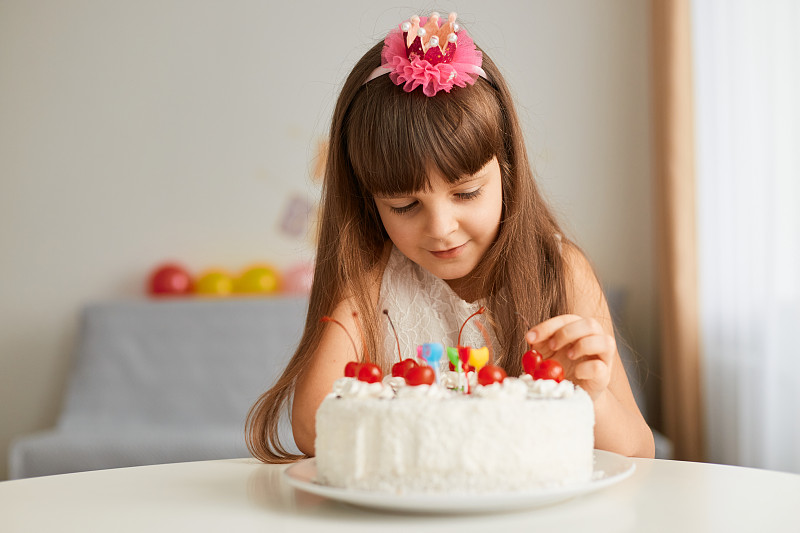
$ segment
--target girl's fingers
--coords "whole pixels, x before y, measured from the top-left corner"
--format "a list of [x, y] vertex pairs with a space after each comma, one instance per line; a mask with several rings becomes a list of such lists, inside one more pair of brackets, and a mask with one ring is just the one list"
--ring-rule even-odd
[[574, 360], [589, 355], [597, 356], [606, 364], [610, 364], [611, 360], [611, 355], [614, 351], [615, 347], [615, 343], [612, 337], [608, 335], [603, 334], [601, 335], [592, 335], [581, 338], [566, 350], [567, 357]]
[[538, 347], [548, 346], [548, 343], [556, 332], [568, 324], [582, 320], [582, 317], [575, 315], [559, 315], [538, 324], [529, 330], [525, 337], [528, 343]]
[[576, 364], [574, 371], [574, 377], [578, 380], [585, 381], [589, 381], [597, 385], [602, 385], [602, 388], [605, 388], [610, 380], [610, 368], [601, 359], [588, 359]]
[[545, 358], [555, 358], [563, 365], [568, 378], [578, 382], [594, 398], [609, 385], [616, 344], [614, 337], [606, 332], [598, 320], [591, 318], [585, 318], [575, 315], [560, 315], [545, 321], [531, 328], [526, 335], [526, 341], [542, 353]]
[[605, 335], [603, 328], [597, 320], [590, 318], [586, 318], [578, 321], [571, 322], [553, 333], [548, 345], [551, 350], [560, 350], [566, 345], [574, 343], [583, 337]]

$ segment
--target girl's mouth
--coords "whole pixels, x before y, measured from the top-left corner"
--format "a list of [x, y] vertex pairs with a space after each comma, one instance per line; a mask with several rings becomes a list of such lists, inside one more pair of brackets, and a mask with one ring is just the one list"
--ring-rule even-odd
[[439, 251], [429, 251], [435, 257], [441, 259], [449, 259], [454, 258], [460, 255], [464, 249], [467, 243], [461, 245], [450, 249]]

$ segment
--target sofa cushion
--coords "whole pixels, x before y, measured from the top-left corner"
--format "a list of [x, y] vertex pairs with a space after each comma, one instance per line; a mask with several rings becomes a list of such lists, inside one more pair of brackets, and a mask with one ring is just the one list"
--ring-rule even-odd
[[79, 343], [64, 405], [58, 424], [61, 429], [85, 429], [102, 427], [153, 426], [202, 428], [212, 426], [243, 425], [247, 411], [261, 393], [269, 388], [283, 370], [298, 342], [304, 325], [307, 298], [254, 298], [250, 299], [183, 299], [101, 303], [88, 306], [84, 311]]

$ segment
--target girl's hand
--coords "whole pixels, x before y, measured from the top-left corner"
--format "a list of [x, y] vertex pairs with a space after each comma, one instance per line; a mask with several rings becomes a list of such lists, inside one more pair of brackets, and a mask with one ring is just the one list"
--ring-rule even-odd
[[564, 367], [565, 378], [582, 387], [595, 401], [606, 392], [610, 381], [612, 367], [616, 352], [616, 342], [613, 336], [607, 333], [596, 319], [573, 315], [560, 315], [545, 321], [533, 327], [526, 335], [526, 340], [547, 359], [554, 358]]

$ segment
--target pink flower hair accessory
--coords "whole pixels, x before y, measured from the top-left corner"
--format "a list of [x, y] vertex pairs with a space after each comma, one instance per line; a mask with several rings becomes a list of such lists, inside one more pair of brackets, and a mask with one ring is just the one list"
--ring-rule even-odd
[[449, 93], [454, 86], [464, 87], [468, 84], [474, 84], [478, 76], [486, 78], [486, 74], [482, 67], [482, 54], [467, 33], [456, 22], [457, 13], [450, 13], [446, 21], [442, 23], [439, 14], [435, 12], [428, 17], [413, 17], [388, 34], [384, 42], [381, 66], [374, 70], [364, 83], [368, 82], [386, 73], [396, 85], [401, 85], [407, 93], [421, 86], [425, 95], [430, 97], [442, 90]]

